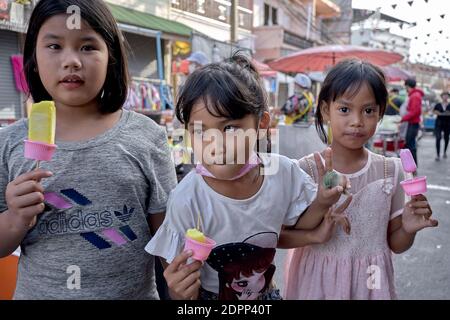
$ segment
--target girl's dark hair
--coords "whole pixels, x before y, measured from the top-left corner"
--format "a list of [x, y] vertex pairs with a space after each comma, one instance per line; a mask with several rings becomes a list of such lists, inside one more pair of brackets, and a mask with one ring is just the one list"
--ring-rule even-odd
[[114, 18], [105, 3], [101, 0], [40, 0], [34, 9], [30, 19], [24, 47], [24, 71], [31, 95], [36, 103], [45, 100], [52, 100], [52, 98], [43, 85], [39, 77], [36, 56], [36, 45], [39, 32], [43, 24], [50, 18], [56, 15], [63, 14], [67, 14], [68, 7], [75, 5], [80, 9], [81, 18], [87, 22], [94, 31], [101, 35], [108, 48], [109, 56], [108, 66], [106, 78], [103, 88], [98, 97], [100, 106], [100, 112], [105, 113], [112, 113], [120, 109], [126, 100], [128, 84], [128, 68], [127, 59], [123, 37]]
[[415, 88], [416, 86], [416, 80], [413, 78], [409, 78], [405, 80], [405, 85], [411, 88]]
[[214, 116], [235, 119], [240, 119], [251, 113], [258, 117], [262, 116], [263, 112], [268, 110], [267, 100], [267, 96], [258, 72], [247, 56], [237, 51], [228, 61], [209, 64], [195, 71], [187, 79], [179, 95], [176, 107], [176, 115], [179, 120], [187, 126], [193, 108], [196, 103], [202, 100], [210, 113]]
[[[187, 79], [179, 95], [175, 110], [177, 118], [187, 127], [193, 107], [198, 102], [202, 100], [210, 114], [217, 117], [221, 117], [233, 119], [240, 119], [250, 114], [261, 117], [265, 111], [268, 111], [267, 95], [258, 72], [256, 68], [244, 53], [237, 51], [231, 58], [224, 62], [209, 64], [198, 69], [191, 75]], [[271, 151], [271, 146], [270, 131], [268, 128], [267, 133], [267, 144], [266, 149], [269, 154]], [[259, 139], [257, 142], [257, 152], [259, 152]]]
[[317, 131], [322, 141], [327, 144], [329, 143], [326, 130], [324, 128], [322, 110], [326, 105], [329, 107], [331, 103], [344, 95], [348, 94], [352, 96], [358, 93], [362, 85], [366, 83], [372, 91], [375, 97], [376, 102], [379, 107], [380, 118], [384, 116], [388, 99], [388, 95], [385, 76], [382, 70], [378, 67], [370, 63], [357, 59], [348, 59], [340, 62], [331, 69], [325, 79], [318, 98], [316, 113], [316, 118], [315, 122]]

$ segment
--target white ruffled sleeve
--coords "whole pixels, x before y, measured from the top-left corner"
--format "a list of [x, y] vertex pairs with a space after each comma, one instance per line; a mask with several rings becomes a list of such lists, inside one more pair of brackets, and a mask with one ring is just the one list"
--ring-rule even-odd
[[315, 199], [317, 194], [317, 186], [309, 175], [304, 171], [300, 167], [297, 161], [291, 166], [290, 179], [290, 184], [286, 184], [290, 187], [286, 189], [290, 191], [290, 204], [284, 220], [283, 224], [287, 226], [291, 226], [296, 224], [299, 218]]
[[183, 205], [183, 199], [176, 199], [175, 193], [173, 191], [169, 197], [165, 219], [163, 223], [144, 249], [150, 254], [164, 258], [168, 264], [172, 262], [174, 258], [182, 252], [184, 248], [184, 237], [186, 230], [190, 228], [194, 225], [194, 220], [190, 207], [185, 202]]

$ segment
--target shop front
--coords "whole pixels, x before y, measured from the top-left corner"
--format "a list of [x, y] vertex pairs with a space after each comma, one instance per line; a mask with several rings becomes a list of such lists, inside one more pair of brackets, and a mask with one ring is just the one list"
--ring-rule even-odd
[[21, 73], [22, 59], [20, 55], [25, 32], [26, 30], [25, 23], [31, 13], [33, 3], [30, 1], [25, 5], [13, 0], [0, 0], [0, 96], [0, 127], [4, 126], [13, 122], [25, 115], [25, 103], [27, 96], [24, 91], [25, 87]]

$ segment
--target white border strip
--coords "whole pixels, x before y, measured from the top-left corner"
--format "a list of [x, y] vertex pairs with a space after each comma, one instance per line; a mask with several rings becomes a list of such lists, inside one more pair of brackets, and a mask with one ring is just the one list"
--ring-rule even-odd
[[450, 187], [435, 185], [427, 185], [427, 188], [430, 189], [435, 190], [446, 191], [450, 192]]

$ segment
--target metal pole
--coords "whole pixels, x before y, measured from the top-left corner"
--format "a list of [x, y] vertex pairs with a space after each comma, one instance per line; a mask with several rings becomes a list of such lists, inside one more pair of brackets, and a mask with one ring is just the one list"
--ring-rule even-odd
[[161, 32], [159, 31], [156, 36], [157, 57], [157, 65], [159, 80], [161, 81], [159, 90], [160, 92], [161, 105], [161, 109], [164, 110], [166, 107], [166, 99], [165, 99], [163, 87], [165, 82], [164, 79], [164, 74], [163, 65], [162, 60], [163, 62], [162, 49], [162, 45]]
[[308, 12], [307, 25], [306, 38], [309, 39], [310, 39], [311, 24], [312, 16], [312, 5], [310, 2], [308, 5]]
[[237, 42], [238, 38], [237, 34], [238, 24], [238, 0], [231, 0], [230, 25], [231, 34], [230, 35], [230, 42], [233, 44]]

